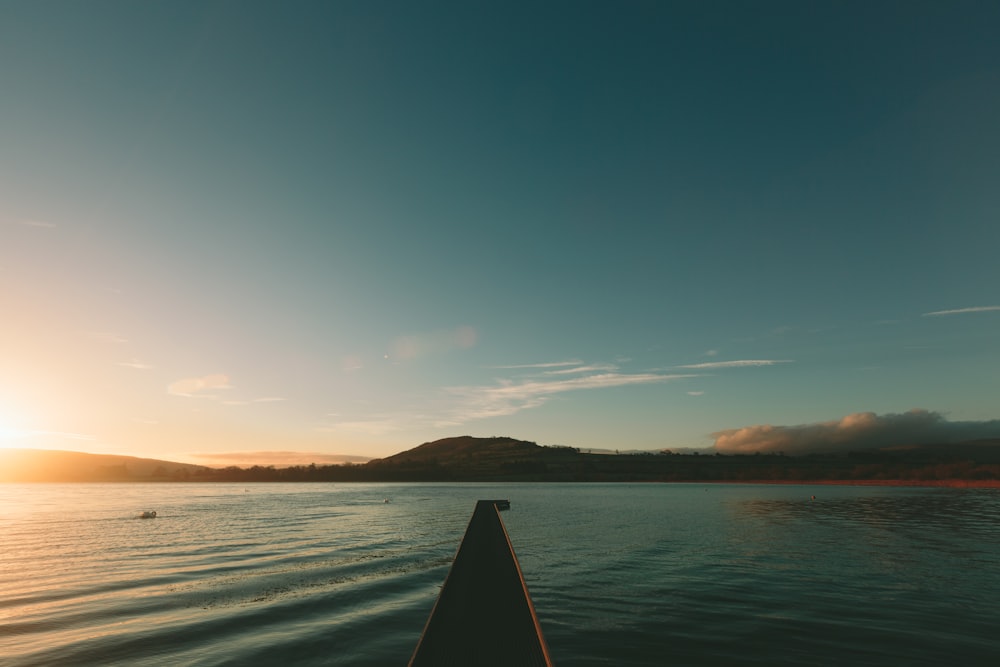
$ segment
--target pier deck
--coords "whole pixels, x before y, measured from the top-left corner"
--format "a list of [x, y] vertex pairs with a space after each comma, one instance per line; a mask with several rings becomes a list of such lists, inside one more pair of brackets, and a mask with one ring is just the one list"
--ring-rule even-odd
[[479, 500], [451, 568], [409, 664], [413, 667], [425, 665], [532, 665], [551, 666], [551, 660], [520, 567], [499, 513], [498, 505], [503, 506], [507, 501]]

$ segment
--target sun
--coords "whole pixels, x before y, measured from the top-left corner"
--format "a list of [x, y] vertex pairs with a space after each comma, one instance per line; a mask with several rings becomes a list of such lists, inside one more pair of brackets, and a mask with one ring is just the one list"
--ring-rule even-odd
[[16, 441], [30, 434], [30, 432], [12, 425], [14, 422], [4, 414], [0, 412], [0, 447], [13, 447]]

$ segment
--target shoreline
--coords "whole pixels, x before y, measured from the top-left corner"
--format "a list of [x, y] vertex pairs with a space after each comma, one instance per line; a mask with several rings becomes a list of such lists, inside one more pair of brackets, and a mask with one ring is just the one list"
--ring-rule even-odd
[[701, 482], [689, 482], [699, 484], [745, 484], [768, 485], [817, 485], [840, 486], [873, 486], [896, 487], [929, 487], [952, 488], [1000, 489], [1000, 480], [971, 480], [959, 479], [937, 480], [912, 480], [898, 479], [876, 480], [856, 480], [845, 479], [841, 480], [708, 480]]

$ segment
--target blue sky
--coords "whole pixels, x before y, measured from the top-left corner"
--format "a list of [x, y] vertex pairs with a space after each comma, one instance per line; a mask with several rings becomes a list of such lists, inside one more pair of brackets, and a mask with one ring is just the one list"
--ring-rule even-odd
[[857, 413], [900, 415], [919, 408], [961, 424], [997, 420], [1000, 391], [1000, 122], [1000, 7], [994, 3], [608, 2], [12, 2], [0, 8], [0, 443], [202, 460], [214, 453], [277, 451], [384, 456], [449, 434], [509, 435], [548, 444], [628, 449], [707, 447], [717, 434], [751, 426], [831, 423]]

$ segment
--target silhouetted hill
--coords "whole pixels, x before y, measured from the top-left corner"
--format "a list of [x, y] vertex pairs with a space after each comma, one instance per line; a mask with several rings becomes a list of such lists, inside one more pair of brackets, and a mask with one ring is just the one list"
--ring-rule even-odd
[[587, 454], [571, 447], [540, 446], [533, 442], [507, 437], [482, 438], [461, 436], [423, 444], [387, 458], [373, 460], [365, 464], [273, 466], [211, 468], [151, 459], [42, 450], [0, 450], [0, 482], [49, 481], [71, 482], [146, 481], [289, 482], [366, 482], [559, 481], [760, 482], [804, 482], [825, 483], [965, 485], [1000, 486], [1000, 440], [993, 440], [795, 456], [773, 453], [724, 455], [720, 454], [655, 452]]
[[863, 483], [888, 483], [901, 480], [919, 483], [932, 483], [947, 480], [987, 481], [1000, 479], [1000, 440], [868, 450], [845, 453], [792, 456], [776, 453], [727, 455], [698, 453], [682, 454], [667, 452], [585, 453], [571, 447], [543, 447], [532, 442], [506, 437], [482, 438], [462, 436], [423, 444], [415, 448], [353, 469], [354, 478], [375, 481], [695, 481], [816, 481], [853, 480]]
[[448, 438], [422, 444], [412, 449], [381, 459], [377, 459], [369, 463], [379, 462], [397, 464], [437, 462], [444, 465], [465, 462], [472, 460], [484, 461], [489, 460], [497, 461], [538, 456], [543, 448], [533, 442], [523, 441], [508, 437], [495, 437], [485, 438], [466, 435]]
[[127, 456], [93, 454], [69, 451], [29, 449], [0, 449], [0, 482], [99, 482], [122, 481], [182, 481], [190, 479], [200, 479], [212, 471], [204, 466]]

